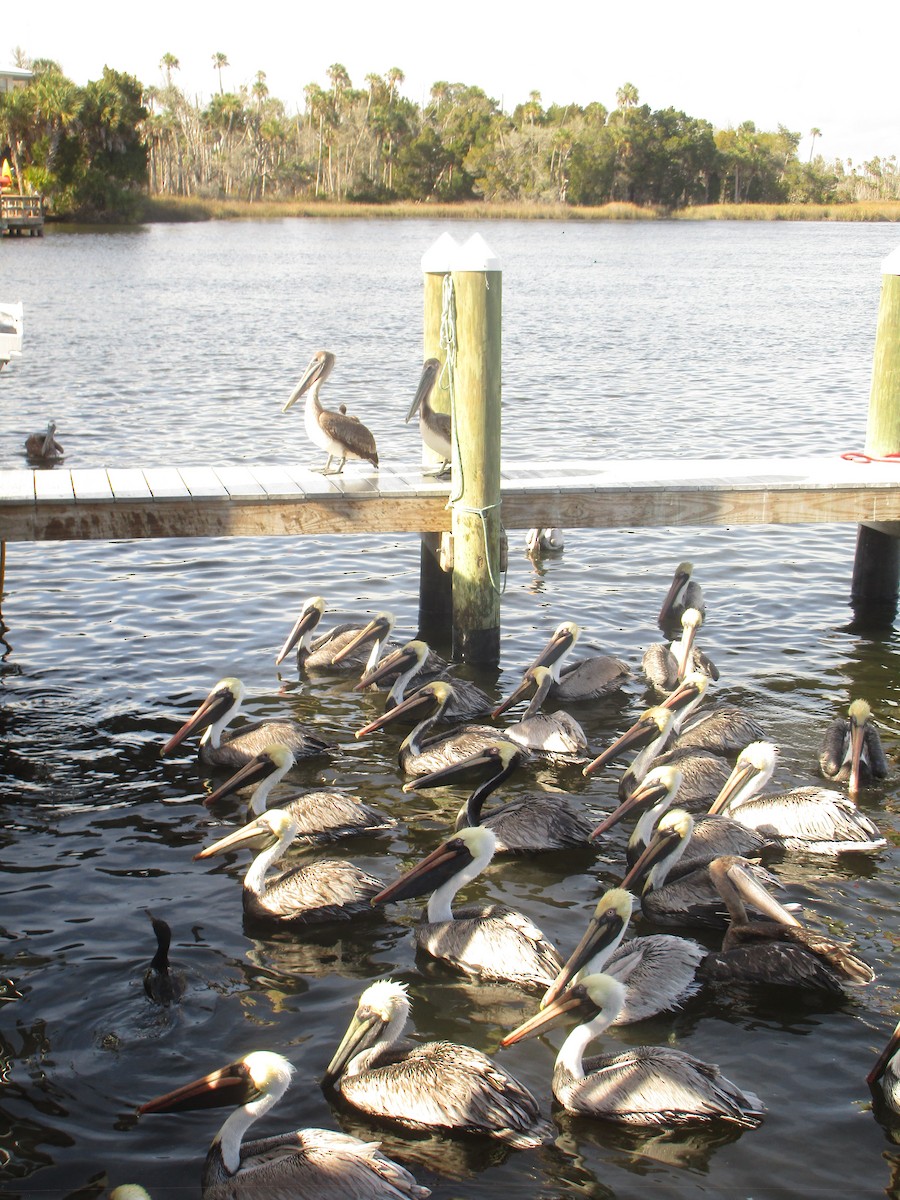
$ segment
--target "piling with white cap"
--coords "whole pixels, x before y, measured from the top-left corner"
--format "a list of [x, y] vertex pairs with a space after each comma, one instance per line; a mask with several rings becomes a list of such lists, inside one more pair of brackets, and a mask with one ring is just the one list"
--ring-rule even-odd
[[[865, 448], [865, 453], [877, 459], [900, 454], [900, 247], [891, 253], [882, 263], [882, 285], [877, 324]], [[851, 602], [856, 626], [879, 627], [890, 626], [896, 617], [898, 592], [900, 588], [900, 526], [893, 523], [859, 525], [851, 591]], [[897, 462], [898, 481], [900, 485], [900, 458]]]

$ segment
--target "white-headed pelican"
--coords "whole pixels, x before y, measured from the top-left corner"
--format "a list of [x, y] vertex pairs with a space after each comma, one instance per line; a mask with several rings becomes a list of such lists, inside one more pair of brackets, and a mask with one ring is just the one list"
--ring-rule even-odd
[[611, 656], [602, 655], [583, 659], [573, 663], [566, 663], [565, 659], [574, 648], [580, 636], [581, 628], [576, 622], [566, 621], [559, 625], [545, 647], [529, 667], [550, 666], [553, 682], [550, 695], [562, 701], [583, 701], [602, 697], [620, 689], [632, 675], [626, 663]]
[[694, 712], [704, 697], [710, 683], [710, 677], [702, 672], [691, 671], [677, 688], [661, 701], [662, 707], [670, 707], [676, 709], [676, 717], [672, 727], [673, 740], [669, 743], [672, 748], [704, 749], [723, 756], [736, 755], [750, 742], [764, 739], [766, 735], [761, 725], [752, 715], [733, 705], [720, 705], [710, 711], [695, 717]]
[[299, 616], [278, 653], [274, 662], [279, 665], [296, 646], [298, 670], [372, 670], [388, 642], [395, 620], [393, 613], [380, 612], [363, 626], [346, 621], [314, 639], [313, 634], [325, 611], [325, 600], [318, 595], [306, 600]]
[[[362, 460], [378, 468], [378, 457], [374, 438], [370, 430], [357, 419], [343, 411], [332, 411], [324, 408], [319, 397], [320, 387], [331, 373], [336, 361], [333, 353], [322, 349], [314, 354], [300, 381], [281, 410], [285, 412], [307, 392], [304, 420], [307, 435], [314, 444], [326, 452], [328, 456], [322, 474], [340, 473], [347, 458]], [[331, 464], [334, 459], [338, 460], [338, 466], [332, 471]]]
[[560, 1020], [581, 1019], [560, 1048], [553, 1075], [553, 1093], [566, 1110], [574, 1114], [630, 1124], [675, 1126], [701, 1121], [726, 1121], [749, 1129], [758, 1125], [765, 1110], [758, 1097], [735, 1086], [712, 1064], [703, 1063], [679, 1050], [664, 1046], [639, 1046], [617, 1055], [584, 1059], [584, 1051], [615, 1021], [625, 1001], [625, 985], [605, 974], [588, 975], [500, 1041], [503, 1047], [543, 1032]]
[[851, 796], [857, 794], [860, 788], [887, 776], [888, 766], [878, 731], [874, 724], [870, 706], [864, 699], [856, 699], [849, 705], [848, 718], [837, 718], [828, 728], [823, 738], [819, 759], [820, 770], [826, 778], [838, 781], [848, 781], [848, 790]]
[[243, 1144], [245, 1131], [278, 1102], [289, 1086], [293, 1072], [292, 1065], [280, 1055], [258, 1050], [227, 1066], [138, 1107], [138, 1114], [178, 1112], [224, 1105], [238, 1105], [213, 1140], [202, 1173], [202, 1200], [351, 1200], [354, 1196], [371, 1200], [398, 1200], [428, 1197], [430, 1190], [417, 1184], [408, 1171], [380, 1153], [376, 1143], [366, 1143], [348, 1135], [331, 1130], [303, 1129]]
[[446, 1041], [399, 1045], [408, 1019], [410, 1004], [405, 986], [388, 979], [371, 984], [361, 995], [353, 1018], [324, 1075], [323, 1086], [333, 1085], [347, 1102], [364, 1112], [415, 1129], [441, 1129], [453, 1132], [482, 1134], [518, 1148], [538, 1147], [550, 1139], [551, 1128], [541, 1115], [538, 1104], [528, 1089], [477, 1049]]
[[276, 808], [267, 811], [244, 827], [220, 839], [196, 854], [194, 859], [204, 859], [239, 848], [262, 848], [246, 872], [242, 892], [244, 913], [249, 919], [272, 924], [308, 924], [331, 920], [346, 920], [361, 913], [370, 911], [370, 902], [383, 888], [381, 881], [344, 860], [320, 859], [288, 869], [271, 881], [265, 880], [269, 868], [283, 856], [297, 832], [297, 824], [287, 812]]
[[580, 724], [568, 713], [562, 710], [546, 714], [541, 709], [553, 686], [552, 670], [544, 665], [527, 669], [521, 683], [508, 697], [493, 709], [492, 716], [495, 720], [522, 698], [531, 694], [530, 702], [519, 721], [504, 729], [504, 734], [534, 754], [551, 762], [581, 764], [589, 759], [587, 738]]
[[382, 658], [373, 669], [367, 669], [353, 690], [361, 691], [389, 679], [393, 679], [385, 703], [385, 712], [402, 702], [412, 679], [417, 677], [422, 684], [440, 678], [452, 685], [453, 692], [441, 715], [441, 721], [465, 721], [488, 715], [494, 703], [485, 692], [470, 681], [451, 675], [448, 663], [433, 652], [425, 641], [415, 638]]
[[697, 631], [702, 623], [702, 615], [697, 609], [689, 608], [681, 616], [682, 633], [681, 638], [670, 643], [653, 643], [645, 652], [642, 658], [642, 669], [649, 682], [660, 691], [668, 692], [677, 687], [691, 670], [703, 673], [716, 680], [720, 675], [715, 665], [694, 643]]
[[195, 730], [205, 730], [199, 746], [200, 762], [208, 766], [234, 769], [244, 764], [274, 741], [287, 746], [297, 760], [329, 752], [333, 747], [310, 731], [291, 721], [268, 721], [252, 723], [229, 733], [223, 732], [240, 710], [246, 692], [242, 681], [233, 677], [226, 677], [217, 683], [186, 723], [182, 725], [159, 752], [164, 757]]

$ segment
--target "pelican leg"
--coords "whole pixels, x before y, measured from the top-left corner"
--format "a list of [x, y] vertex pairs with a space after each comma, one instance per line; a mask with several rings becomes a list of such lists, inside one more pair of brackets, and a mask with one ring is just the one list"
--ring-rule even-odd
[[337, 467], [330, 471], [328, 467], [334, 456], [330, 455], [325, 469], [323, 470], [323, 474], [337, 474], [342, 473], [346, 458], [344, 455], [339, 459]]
[[441, 478], [450, 474], [451, 470], [451, 462], [445, 461], [435, 468], [422, 471], [422, 477], [428, 477]]
[[328, 454], [324, 467], [320, 468], [311, 468], [318, 473], [322, 473], [323, 475], [331, 473], [329, 469], [334, 457], [332, 454]]

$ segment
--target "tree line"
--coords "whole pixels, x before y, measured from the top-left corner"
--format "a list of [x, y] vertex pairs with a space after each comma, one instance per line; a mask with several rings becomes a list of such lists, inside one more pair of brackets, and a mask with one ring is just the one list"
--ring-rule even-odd
[[[895, 157], [855, 164], [811, 155], [805, 163], [797, 155], [802, 135], [779, 125], [775, 131], [758, 130], [753, 120], [725, 130], [671, 107], [657, 111], [642, 103], [632, 83], [618, 89], [612, 110], [599, 103], [544, 106], [537, 90], [509, 114], [476, 85], [435, 82], [425, 103], [419, 106], [401, 94], [404, 74], [399, 68], [365, 76], [365, 87], [354, 87], [346, 69], [338, 62], [327, 68], [328, 87], [311, 82], [304, 90], [304, 111], [291, 114], [270, 93], [262, 70], [251, 85], [227, 92], [221, 83], [227, 55], [210, 56], [219, 87], [207, 104], [189, 100], [177, 84], [178, 58], [168, 53], [161, 59], [162, 83], [152, 88], [107, 67], [101, 80], [79, 87], [66, 78], [58, 64], [43, 59], [30, 63], [34, 77], [26, 87], [0, 96], [0, 152], [5, 142], [18, 179], [49, 197], [55, 212], [83, 215], [132, 216], [143, 194], [245, 200], [320, 200], [358, 202], [478, 200], [586, 206], [623, 202], [669, 210], [715, 203], [821, 203], [900, 199], [900, 174]], [[822, 132], [811, 130], [813, 148]]]

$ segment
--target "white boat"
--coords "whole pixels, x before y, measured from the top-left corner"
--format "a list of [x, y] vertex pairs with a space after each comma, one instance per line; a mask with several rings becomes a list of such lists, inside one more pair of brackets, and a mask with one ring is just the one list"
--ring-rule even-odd
[[22, 350], [23, 326], [23, 304], [4, 301], [0, 300], [0, 370], [12, 358], [21, 356]]

